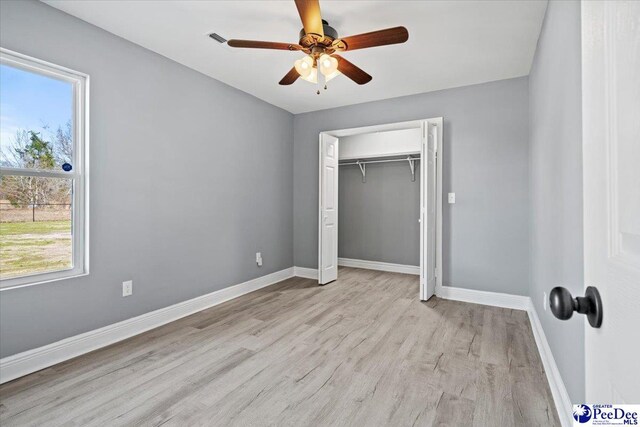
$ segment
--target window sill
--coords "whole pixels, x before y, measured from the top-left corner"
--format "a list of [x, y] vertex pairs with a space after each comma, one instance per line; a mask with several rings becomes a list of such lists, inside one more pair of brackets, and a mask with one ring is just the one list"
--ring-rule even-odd
[[[0, 292], [22, 288], [41, 285], [45, 284], [69, 279], [73, 279], [89, 275], [89, 272], [73, 272], [73, 270], [66, 271], [49, 273], [44, 273], [40, 275], [36, 275], [3, 280], [0, 286]], [[32, 281], [26, 281], [30, 279]]]

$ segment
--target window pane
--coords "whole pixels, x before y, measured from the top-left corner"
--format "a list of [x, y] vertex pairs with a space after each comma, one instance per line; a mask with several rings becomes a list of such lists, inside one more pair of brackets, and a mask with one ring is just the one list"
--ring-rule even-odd
[[5, 175], [0, 178], [0, 280], [39, 273], [71, 269], [73, 265], [72, 214], [73, 179]]
[[0, 67], [0, 98], [2, 113], [0, 117], [0, 166], [63, 171], [62, 165], [66, 163], [73, 166], [73, 122], [73, 87], [71, 83], [3, 64]]

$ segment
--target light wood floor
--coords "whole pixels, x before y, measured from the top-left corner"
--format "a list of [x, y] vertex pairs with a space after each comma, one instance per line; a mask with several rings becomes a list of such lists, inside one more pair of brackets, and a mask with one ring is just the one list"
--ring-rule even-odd
[[309, 279], [294, 278], [212, 308], [125, 341], [0, 386], [0, 425], [13, 425], [162, 425], [262, 425], [295, 426], [318, 425], [392, 426], [435, 425], [464, 426], [560, 425], [525, 312], [431, 298], [427, 303], [419, 301], [417, 276], [342, 268], [339, 280], [322, 288]]

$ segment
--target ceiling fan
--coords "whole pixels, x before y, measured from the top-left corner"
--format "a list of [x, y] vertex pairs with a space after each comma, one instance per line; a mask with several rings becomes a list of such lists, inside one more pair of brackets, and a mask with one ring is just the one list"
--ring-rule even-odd
[[236, 48], [251, 48], [299, 51], [306, 53], [305, 57], [296, 61], [293, 68], [281, 79], [279, 85], [291, 85], [300, 77], [305, 80], [317, 84], [319, 75], [318, 69], [326, 82], [340, 74], [344, 74], [359, 85], [365, 84], [372, 80], [372, 76], [336, 53], [379, 46], [403, 43], [408, 40], [408, 32], [406, 28], [401, 26], [347, 37], [338, 37], [337, 31], [322, 19], [318, 0], [294, 0], [303, 25], [299, 35], [299, 44], [287, 43], [231, 39], [226, 43], [230, 46]]

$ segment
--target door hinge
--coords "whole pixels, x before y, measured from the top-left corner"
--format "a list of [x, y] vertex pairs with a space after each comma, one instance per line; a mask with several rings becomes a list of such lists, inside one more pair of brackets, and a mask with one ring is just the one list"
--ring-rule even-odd
[[438, 277], [438, 272], [437, 268], [434, 268], [434, 277], [438, 278], [436, 277]]

